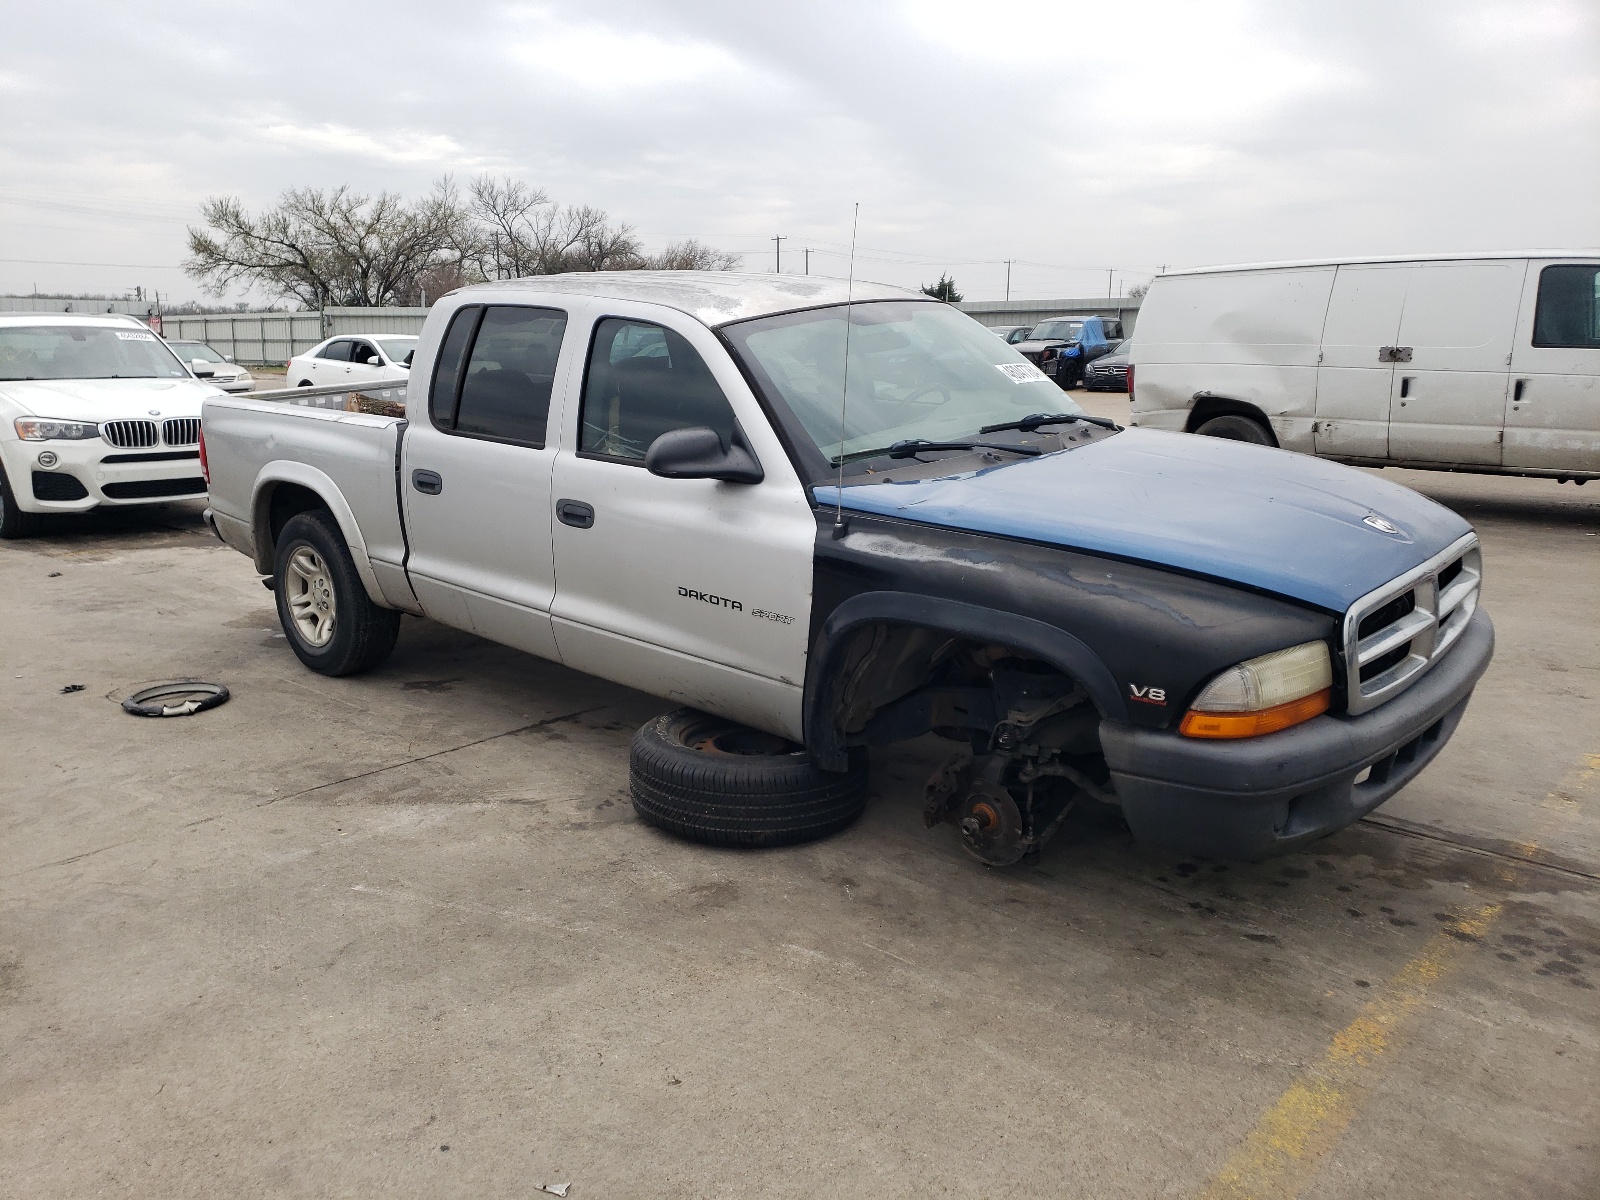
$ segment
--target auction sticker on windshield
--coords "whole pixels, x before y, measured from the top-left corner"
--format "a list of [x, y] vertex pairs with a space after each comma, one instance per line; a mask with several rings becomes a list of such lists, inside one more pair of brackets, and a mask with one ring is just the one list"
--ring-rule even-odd
[[156, 340], [154, 333], [133, 331], [133, 332], [116, 331], [116, 335], [117, 339], [127, 341], [147, 341], [152, 342]]
[[1014, 382], [1019, 384], [1031, 382], [1050, 382], [1047, 376], [1033, 364], [1026, 362], [1006, 362], [995, 364], [996, 368]]

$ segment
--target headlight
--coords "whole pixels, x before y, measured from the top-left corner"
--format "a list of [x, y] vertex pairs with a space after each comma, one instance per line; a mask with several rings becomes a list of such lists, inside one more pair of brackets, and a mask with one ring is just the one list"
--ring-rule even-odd
[[1327, 645], [1319, 640], [1248, 660], [1219, 674], [1196, 698], [1180, 725], [1181, 734], [1199, 738], [1238, 738], [1258, 736], [1294, 726], [1328, 710], [1331, 701], [1332, 669]]
[[14, 422], [16, 433], [21, 440], [32, 441], [61, 440], [85, 440], [100, 436], [98, 424], [45, 418], [17, 418]]

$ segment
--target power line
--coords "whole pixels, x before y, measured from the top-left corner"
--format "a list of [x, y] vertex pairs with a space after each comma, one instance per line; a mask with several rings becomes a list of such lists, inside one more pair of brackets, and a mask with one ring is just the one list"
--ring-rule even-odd
[[0, 263], [35, 265], [59, 265], [93, 267], [106, 267], [124, 269], [182, 269], [179, 265], [174, 263], [160, 264], [134, 264], [56, 260], [38, 260], [11, 258], [0, 258]]

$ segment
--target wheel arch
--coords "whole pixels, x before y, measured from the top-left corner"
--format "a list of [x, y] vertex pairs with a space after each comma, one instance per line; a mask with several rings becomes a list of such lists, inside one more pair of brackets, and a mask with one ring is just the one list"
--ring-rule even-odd
[[277, 460], [267, 464], [257, 478], [252, 497], [252, 536], [256, 569], [263, 575], [273, 574], [278, 535], [289, 519], [301, 512], [320, 509], [328, 511], [337, 522], [363, 585], [372, 601], [385, 607], [390, 606], [380, 587], [354, 513], [335, 482], [324, 472], [307, 464], [288, 460]]
[[1266, 412], [1256, 404], [1207, 391], [1196, 392], [1186, 419], [1184, 432], [1195, 433], [1201, 425], [1215, 417], [1230, 414], [1244, 416], [1257, 422], [1268, 432], [1274, 446], [1281, 444], [1278, 434]]
[[856, 632], [871, 625], [908, 626], [985, 643], [1000, 644], [1046, 661], [1077, 681], [1089, 695], [1102, 720], [1128, 724], [1127, 709], [1115, 677], [1096, 652], [1079, 638], [1046, 622], [956, 600], [892, 591], [863, 592], [847, 599], [832, 612], [815, 635], [807, 665], [803, 715], [805, 743], [815, 763], [834, 772], [847, 768], [846, 740], [832, 716], [840, 707], [845, 680], [844, 661]]

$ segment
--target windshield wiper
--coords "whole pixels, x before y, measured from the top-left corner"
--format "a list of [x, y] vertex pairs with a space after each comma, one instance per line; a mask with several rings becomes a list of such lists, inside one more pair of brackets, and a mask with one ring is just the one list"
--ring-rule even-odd
[[1017, 430], [1030, 433], [1047, 424], [1067, 423], [1080, 421], [1120, 432], [1124, 428], [1110, 419], [1082, 414], [1032, 414], [1016, 421], [990, 425], [979, 428], [979, 434], [987, 434], [1004, 431]]
[[977, 441], [931, 441], [923, 439], [905, 439], [882, 448], [856, 452], [831, 460], [832, 466], [874, 457], [885, 456], [896, 459], [909, 458], [925, 452], [942, 451], [962, 451], [978, 449], [1005, 451], [1024, 456], [1038, 456], [1043, 452], [1040, 448], [1031, 446]]

